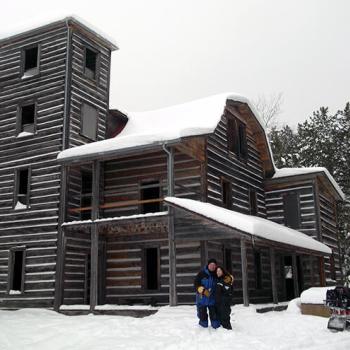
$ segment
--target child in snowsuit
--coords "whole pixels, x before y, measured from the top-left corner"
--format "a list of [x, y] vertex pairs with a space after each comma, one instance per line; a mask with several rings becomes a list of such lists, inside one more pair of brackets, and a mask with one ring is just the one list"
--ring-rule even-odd
[[209, 259], [207, 266], [204, 267], [203, 270], [198, 273], [195, 279], [194, 283], [196, 294], [197, 315], [199, 319], [199, 325], [206, 328], [208, 327], [208, 310], [212, 328], [217, 328], [221, 325], [216, 315], [215, 302], [215, 292], [217, 280], [216, 272], [216, 268], [217, 264], [215, 259]]
[[216, 293], [215, 298], [216, 296], [216, 313], [219, 320], [223, 328], [228, 329], [232, 329], [230, 321], [231, 307], [230, 307], [233, 291], [233, 280], [234, 280], [233, 276], [223, 269], [222, 267], [218, 266], [216, 271], [217, 275]]

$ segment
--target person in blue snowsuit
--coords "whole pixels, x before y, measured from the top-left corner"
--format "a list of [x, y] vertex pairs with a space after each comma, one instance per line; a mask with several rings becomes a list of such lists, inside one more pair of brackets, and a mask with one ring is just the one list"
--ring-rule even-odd
[[220, 322], [217, 317], [216, 312], [215, 303], [216, 299], [215, 296], [215, 292], [217, 281], [216, 271], [217, 263], [215, 259], [209, 259], [208, 264], [197, 275], [195, 279], [194, 284], [196, 292], [196, 297], [197, 315], [199, 319], [199, 325], [206, 328], [208, 327], [208, 311], [211, 325], [214, 329], [220, 327]]

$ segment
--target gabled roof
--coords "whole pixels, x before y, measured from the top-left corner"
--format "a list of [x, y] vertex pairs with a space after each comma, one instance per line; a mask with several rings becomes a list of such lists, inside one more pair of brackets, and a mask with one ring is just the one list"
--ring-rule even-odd
[[293, 246], [313, 251], [320, 252], [324, 254], [331, 254], [332, 252], [330, 248], [324, 244], [306, 235], [301, 232], [260, 217], [243, 214], [214, 205], [209, 203], [188, 199], [172, 197], [165, 197], [165, 202], [200, 215], [222, 224], [257, 237], [262, 239]]
[[92, 34], [97, 37], [105, 43], [112, 50], [118, 49], [117, 45], [113, 39], [103, 32], [84, 20], [79, 17], [75, 15], [70, 15], [66, 16], [62, 16], [53, 18], [47, 18], [41, 21], [31, 21], [23, 26], [15, 28], [8, 32], [4, 32], [0, 34], [0, 46], [1, 46], [11, 41], [16, 40], [29, 35], [35, 32], [41, 31], [55, 26], [61, 24], [67, 24], [65, 25], [73, 24]]
[[330, 183], [336, 192], [342, 200], [345, 200], [345, 195], [334, 178], [326, 168], [322, 167], [306, 167], [304, 168], [286, 168], [276, 169], [276, 171], [272, 178], [273, 179], [277, 179], [289, 177], [295, 177], [310, 174], [315, 174], [319, 173], [323, 175]]
[[68, 160], [89, 155], [91, 156], [115, 151], [115, 152], [143, 146], [179, 142], [182, 138], [209, 134], [214, 132], [224, 112], [227, 101], [232, 101], [247, 105], [264, 133], [265, 141], [265, 146], [268, 150], [272, 170], [274, 166], [272, 158], [272, 154], [264, 128], [263, 123], [255, 109], [248, 99], [238, 94], [230, 93], [223, 93], [174, 106], [152, 111], [133, 113], [127, 113], [128, 118], [128, 122], [122, 132], [114, 138], [72, 148], [65, 150], [58, 155], [58, 159], [63, 160]]

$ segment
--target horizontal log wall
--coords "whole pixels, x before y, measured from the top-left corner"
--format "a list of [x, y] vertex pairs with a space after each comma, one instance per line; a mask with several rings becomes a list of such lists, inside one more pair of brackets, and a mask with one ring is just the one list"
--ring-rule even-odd
[[64, 268], [63, 297], [63, 304], [84, 304], [89, 303], [88, 295], [89, 289], [89, 280], [90, 274], [89, 265], [91, 246], [91, 240], [90, 229], [87, 227], [82, 227], [79, 229], [66, 229], [65, 238]]
[[249, 193], [249, 189], [255, 190], [257, 194], [258, 215], [264, 217], [266, 216], [265, 200], [263, 184], [263, 170], [260, 155], [252, 132], [248, 126], [246, 130], [247, 134], [248, 154], [247, 161], [239, 160], [235, 154], [228, 151], [227, 128], [227, 117], [231, 115], [227, 110], [226, 113], [221, 119], [214, 133], [208, 137], [207, 148], [207, 182], [208, 190], [207, 201], [216, 205], [222, 206], [222, 192], [221, 179], [223, 177], [232, 183], [232, 198], [233, 210], [248, 214], [250, 213]]
[[301, 222], [300, 231], [310, 236], [317, 237], [316, 213], [315, 204], [315, 197], [312, 180], [300, 183], [289, 183], [273, 188], [269, 187], [266, 191], [266, 197], [267, 219], [283, 225], [285, 224], [285, 217], [283, 195], [294, 192], [299, 194], [299, 198]]
[[[88, 39], [77, 31], [74, 31], [72, 37], [72, 68], [71, 91], [70, 124], [70, 147], [84, 144], [93, 141], [81, 135], [81, 106], [84, 102], [96, 108], [99, 113], [97, 140], [101, 140], [105, 138], [107, 117], [108, 112], [109, 90], [110, 62], [111, 54], [110, 50], [102, 46], [91, 38]], [[86, 45], [90, 46], [98, 52], [97, 79], [96, 81], [88, 78], [84, 75], [84, 58]]]
[[[104, 203], [122, 203], [123, 201], [136, 200], [140, 200], [140, 183], [143, 181], [159, 180], [161, 185], [160, 197], [167, 196], [167, 161], [165, 152], [156, 152], [143, 154], [138, 156], [118, 159], [106, 162], [104, 168]], [[175, 196], [196, 199], [200, 199], [201, 183], [201, 169], [200, 162], [188, 156], [177, 151], [175, 154]], [[128, 215], [138, 214], [140, 209], [138, 205], [131, 205], [107, 209], [104, 209], [103, 217], [114, 217]]]
[[[53, 302], [56, 258], [57, 225], [60, 184], [60, 168], [55, 159], [62, 146], [62, 126], [64, 103], [65, 64], [67, 45], [67, 29], [62, 25], [45, 32], [41, 32], [4, 45], [0, 49], [0, 167], [0, 306], [51, 306]], [[7, 287], [9, 256], [9, 248], [23, 246], [26, 250], [24, 284], [24, 295], [6, 295]], [[18, 105], [31, 101], [37, 103], [36, 134], [17, 138], [16, 122]], [[15, 170], [24, 167], [30, 168], [30, 209], [14, 210], [13, 206], [15, 182]], [[24, 79], [21, 76], [21, 58], [23, 47], [40, 43], [40, 75]]]
[[[338, 231], [336, 217], [335, 201], [330, 199], [331, 198], [324, 193], [320, 192], [319, 193], [320, 213], [321, 229], [321, 233], [322, 241], [332, 249], [334, 258], [334, 262], [335, 276], [332, 276], [331, 267], [331, 262], [329, 257], [325, 257], [325, 264], [326, 280], [330, 283], [335, 283], [333, 282], [341, 283], [340, 261], [339, 252]], [[332, 278], [336, 277], [335, 282]]]

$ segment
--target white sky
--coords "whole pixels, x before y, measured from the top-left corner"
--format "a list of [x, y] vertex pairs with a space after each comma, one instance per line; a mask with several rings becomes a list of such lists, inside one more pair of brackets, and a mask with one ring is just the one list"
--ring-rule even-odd
[[1, 0], [0, 32], [5, 32], [34, 20], [64, 14], [76, 14], [116, 39], [120, 50], [113, 53], [111, 84], [111, 106], [125, 110], [138, 111], [159, 108], [226, 91], [237, 92], [255, 100], [259, 95], [283, 94], [283, 111], [279, 118], [280, 124], [287, 123], [293, 125], [305, 119], [321, 106], [329, 106], [332, 111], [342, 108], [349, 99], [350, 74], [350, 23], [349, 19], [350, 1], [346, 0], [239, 0], [123, 0], [61, 0], [57, 1], [41, 0]]

